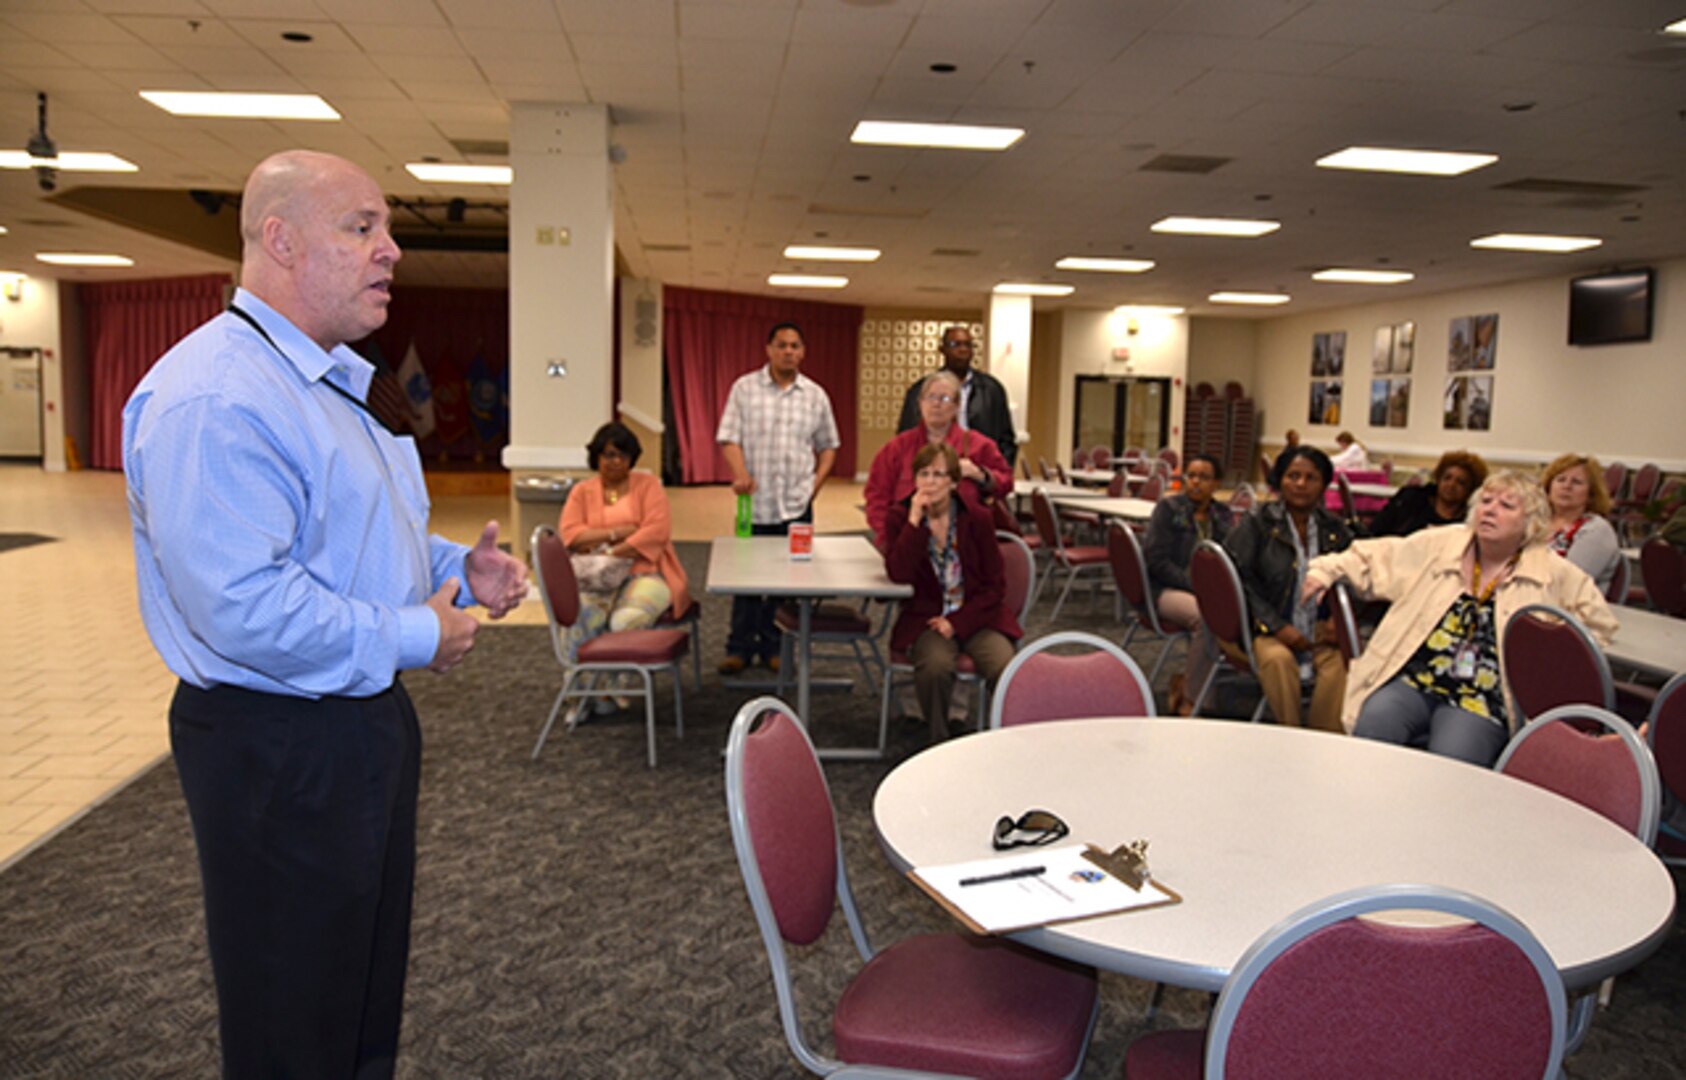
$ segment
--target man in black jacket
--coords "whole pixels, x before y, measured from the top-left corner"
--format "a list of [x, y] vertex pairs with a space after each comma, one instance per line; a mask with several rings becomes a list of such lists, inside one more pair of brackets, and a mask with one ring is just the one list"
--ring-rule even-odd
[[[979, 432], [995, 442], [1010, 467], [1016, 463], [1017, 441], [1004, 386], [992, 376], [971, 366], [975, 346], [970, 330], [963, 326], [950, 326], [944, 330], [939, 348], [946, 368], [961, 380], [961, 407], [959, 421], [962, 427]], [[922, 424], [918, 399], [923, 378], [908, 388], [897, 428], [899, 433]]]

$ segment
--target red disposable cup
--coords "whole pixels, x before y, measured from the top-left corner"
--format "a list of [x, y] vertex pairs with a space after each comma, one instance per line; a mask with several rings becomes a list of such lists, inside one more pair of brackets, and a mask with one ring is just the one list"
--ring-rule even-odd
[[789, 533], [790, 558], [806, 560], [812, 558], [813, 548], [813, 524], [799, 523], [790, 526]]

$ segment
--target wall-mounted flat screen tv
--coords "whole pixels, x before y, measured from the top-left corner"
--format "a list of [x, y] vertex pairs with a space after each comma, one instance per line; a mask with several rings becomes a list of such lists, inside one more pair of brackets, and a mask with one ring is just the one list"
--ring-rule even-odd
[[1568, 341], [1570, 345], [1583, 346], [1651, 341], [1656, 270], [1649, 268], [1582, 276], [1570, 282]]

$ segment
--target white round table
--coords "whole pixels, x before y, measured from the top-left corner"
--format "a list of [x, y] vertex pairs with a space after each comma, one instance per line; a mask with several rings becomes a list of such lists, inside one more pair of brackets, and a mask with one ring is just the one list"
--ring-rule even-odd
[[890, 772], [874, 795], [874, 816], [882, 846], [897, 869], [990, 857], [993, 822], [1034, 808], [1055, 812], [1072, 827], [1063, 843], [1088, 842], [1108, 849], [1139, 837], [1150, 840], [1149, 861], [1155, 877], [1184, 898], [1176, 905], [1026, 931], [1012, 936], [1033, 948], [1132, 976], [1216, 992], [1248, 946], [1288, 914], [1332, 894], [1370, 884], [1421, 883], [1464, 889], [1499, 905], [1531, 927], [1575, 991], [1631, 968], [1660, 946], [1672, 924], [1676, 895], [1671, 875], [1649, 849], [1605, 818], [1533, 785], [1446, 758], [1361, 739], [1269, 725], [1178, 719], [1102, 719], [1028, 725], [958, 738], [918, 754]]

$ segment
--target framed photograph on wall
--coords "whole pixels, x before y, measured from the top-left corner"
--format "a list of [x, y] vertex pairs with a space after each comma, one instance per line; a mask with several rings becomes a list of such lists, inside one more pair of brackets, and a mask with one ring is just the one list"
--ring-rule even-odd
[[1414, 320], [1396, 324], [1394, 335], [1392, 372], [1399, 374], [1411, 373], [1414, 354], [1415, 326]]
[[1385, 374], [1391, 371], [1395, 333], [1395, 327], [1387, 325], [1377, 327], [1374, 333], [1372, 356], [1372, 374]]
[[1492, 371], [1495, 366], [1496, 358], [1498, 314], [1476, 315], [1472, 320], [1472, 369]]
[[1469, 387], [1466, 396], [1465, 429], [1473, 431], [1487, 431], [1491, 429], [1494, 377], [1490, 375], [1470, 376], [1467, 380]]
[[1450, 320], [1448, 334], [1447, 371], [1452, 373], [1468, 371], [1472, 365], [1472, 335], [1473, 331], [1471, 318], [1466, 316]]
[[1328, 334], [1328, 375], [1337, 377], [1343, 374], [1346, 345], [1346, 331], [1335, 331]]
[[1330, 335], [1326, 332], [1313, 334], [1311, 374], [1313, 378], [1319, 378], [1326, 377], [1329, 373], [1329, 359]]
[[1310, 385], [1309, 408], [1308, 406], [1307, 422], [1311, 424], [1319, 424], [1325, 408], [1327, 382], [1320, 380], [1313, 380]]
[[1447, 430], [1462, 430], [1465, 425], [1465, 419], [1467, 388], [1467, 379], [1457, 375], [1448, 375], [1446, 379], [1445, 392], [1443, 398], [1443, 428]]
[[1388, 408], [1390, 389], [1390, 383], [1387, 378], [1371, 380], [1369, 420], [1370, 426], [1374, 428], [1384, 428], [1388, 426]]
[[1396, 377], [1390, 380], [1390, 393], [1388, 405], [1388, 426], [1398, 428], [1408, 427], [1408, 420], [1410, 400], [1410, 378]]

